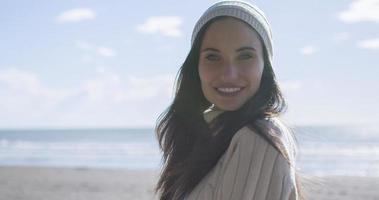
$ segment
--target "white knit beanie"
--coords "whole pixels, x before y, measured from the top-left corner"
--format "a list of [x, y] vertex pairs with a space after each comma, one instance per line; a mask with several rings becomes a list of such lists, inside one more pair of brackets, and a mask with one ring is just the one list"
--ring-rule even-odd
[[237, 0], [224, 0], [214, 4], [206, 10], [197, 22], [195, 26], [192, 34], [191, 45], [193, 45], [195, 38], [196, 40], [197, 35], [200, 30], [207, 22], [216, 17], [223, 16], [229, 16], [237, 18], [245, 22], [251, 26], [259, 34], [263, 41], [265, 47], [267, 51], [270, 62], [272, 63], [273, 59], [273, 46], [272, 35], [269, 23], [262, 10], [261, 10], [256, 6], [249, 3], [245, 1]]

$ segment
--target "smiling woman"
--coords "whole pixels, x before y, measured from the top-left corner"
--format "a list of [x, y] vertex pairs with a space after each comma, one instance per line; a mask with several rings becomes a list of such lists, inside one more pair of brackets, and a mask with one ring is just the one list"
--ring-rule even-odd
[[210, 7], [201, 17], [196, 24], [192, 36], [192, 47], [179, 72], [173, 104], [160, 117], [156, 130], [160, 146], [164, 154], [164, 167], [157, 185], [156, 190], [161, 200], [249, 200], [293, 200], [301, 198], [299, 185], [295, 170], [295, 144], [291, 133], [283, 124], [279, 118], [286, 105], [276, 80], [272, 65], [273, 52], [270, 26], [263, 12], [255, 6], [243, 1], [221, 1]]

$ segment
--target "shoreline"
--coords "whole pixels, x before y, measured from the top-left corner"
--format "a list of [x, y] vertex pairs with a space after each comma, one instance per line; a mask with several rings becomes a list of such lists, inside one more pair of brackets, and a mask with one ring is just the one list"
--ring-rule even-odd
[[[158, 179], [159, 171], [155, 170], [105, 169], [79, 168], [41, 167], [1, 166], [0, 169], [0, 195], [1, 199], [14, 200], [39, 200], [43, 199], [56, 200], [80, 200], [84, 199], [99, 200], [107, 199], [108, 200], [131, 199], [148, 200], [157, 199], [154, 194], [153, 189]], [[304, 176], [303, 181], [303, 190], [307, 200], [327, 200], [332, 199], [357, 200], [361, 199], [370, 200], [374, 200], [379, 199], [379, 177], [334, 176]]]

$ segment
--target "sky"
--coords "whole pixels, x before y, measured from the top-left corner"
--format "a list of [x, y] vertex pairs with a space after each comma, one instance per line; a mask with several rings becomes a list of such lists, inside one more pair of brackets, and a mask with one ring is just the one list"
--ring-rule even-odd
[[[208, 0], [177, 1], [173, 0], [147, 1], [129, 1], [121, 0], [97, 1], [72, 0], [58, 1], [38, 0], [34, 1], [20, 0], [1, 0], [0, 8], [0, 129], [59, 128], [125, 128], [154, 127], [158, 116], [170, 103], [173, 98], [173, 88], [176, 73], [190, 50], [190, 39], [194, 25], [203, 12], [216, 1]], [[283, 117], [290, 125], [299, 125], [374, 124], [379, 122], [379, 61], [379, 0], [343, 0], [322, 2], [301, 0], [285, 1], [256, 0], [252, 2], [264, 11], [271, 25], [274, 43], [274, 69], [281, 88], [288, 103], [288, 108]]]

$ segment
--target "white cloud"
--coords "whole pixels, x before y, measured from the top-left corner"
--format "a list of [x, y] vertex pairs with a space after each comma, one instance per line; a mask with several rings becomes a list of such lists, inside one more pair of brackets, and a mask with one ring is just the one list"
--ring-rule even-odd
[[85, 82], [83, 87], [85, 92], [88, 94], [89, 100], [94, 101], [110, 101], [113, 103], [121, 103], [136, 102], [148, 99], [159, 96], [165, 97], [169, 98], [172, 92], [172, 87], [174, 80], [174, 75], [157, 75], [153, 77], [147, 77], [129, 76], [124, 79], [126, 80], [121, 79], [117, 74], [105, 72], [103, 68], [102, 70], [98, 71], [103, 75], [97, 78], [89, 80]]
[[32, 127], [44, 127], [48, 126], [57, 127], [86, 127], [148, 126], [152, 127], [159, 113], [163, 111], [170, 101], [172, 93], [172, 86], [175, 78], [173, 74], [164, 74], [152, 76], [138, 76], [130, 75], [124, 78], [113, 72], [106, 71], [106, 68], [98, 68], [98, 75], [92, 78], [85, 80], [80, 84], [75, 87], [57, 88], [53, 88], [49, 87], [39, 79], [37, 74], [16, 69], [0, 70], [0, 97], [0, 127], [12, 127], [19, 128], [23, 126]]
[[304, 55], [311, 55], [318, 51], [318, 48], [314, 46], [310, 45], [307, 45], [300, 49], [300, 53]]
[[350, 4], [348, 9], [339, 13], [337, 15], [340, 20], [347, 23], [354, 23], [367, 21], [368, 22], [379, 22], [379, 0], [355, 0]]
[[104, 57], [114, 57], [117, 55], [117, 51], [112, 48], [103, 46], [98, 46], [90, 43], [86, 41], [77, 41], [76, 44], [77, 47], [87, 53], [82, 56], [82, 61], [85, 63], [89, 63], [93, 61], [94, 61], [94, 57], [97, 55]]
[[56, 18], [56, 22], [59, 23], [71, 23], [78, 22], [86, 20], [91, 20], [95, 18], [95, 16], [96, 16], [94, 11], [88, 8], [75, 8], [77, 9], [73, 9], [65, 11]]
[[58, 101], [71, 95], [72, 91], [58, 90], [54, 90], [43, 86], [36, 74], [28, 72], [15, 69], [10, 69], [6, 70], [0, 70], [0, 83], [4, 84], [16, 94], [19, 93], [23, 93], [29, 96], [38, 96], [43, 98], [50, 102], [54, 101]]
[[78, 47], [83, 50], [90, 50], [94, 48], [93, 45], [85, 41], [77, 41], [76, 43], [77, 47]]
[[334, 34], [333, 39], [334, 41], [339, 42], [345, 41], [349, 39], [350, 39], [351, 35], [350, 33], [346, 32], [342, 32]]
[[107, 47], [97, 47], [96, 52], [100, 55], [106, 57], [114, 57], [116, 54], [115, 50], [112, 49]]
[[90, 63], [94, 61], [94, 58], [90, 55], [83, 55], [81, 58], [82, 62], [85, 63]]
[[106, 67], [102, 66], [97, 66], [99, 67], [95, 67], [97, 68], [95, 69], [97, 73], [102, 74], [106, 73]]
[[161, 34], [165, 36], [172, 37], [178, 37], [182, 35], [182, 33], [179, 27], [182, 23], [182, 19], [180, 17], [174, 16], [154, 16], [156, 17], [151, 17], [147, 19], [144, 23], [137, 26], [137, 31], [142, 33], [153, 34]]
[[99, 76], [83, 81], [81, 85], [74, 88], [56, 89], [46, 87], [40, 80], [36, 74], [16, 69], [0, 70], [0, 84], [5, 84], [9, 90], [22, 92], [28, 95], [34, 95], [43, 98], [49, 98], [59, 100], [75, 95], [79, 92], [84, 94], [90, 100], [104, 100], [112, 102], [124, 102], [124, 103], [132, 101], [145, 100], [151, 97], [158, 96], [170, 97], [172, 91], [172, 87], [175, 77], [173, 74], [159, 74], [152, 77], [144, 77], [131, 75], [121, 79], [119, 75], [112, 72], [107, 72], [104, 67], [99, 67], [98, 70]]
[[288, 81], [284, 81], [280, 82], [280, 87], [286, 92], [298, 91], [299, 90], [303, 87], [303, 83], [299, 81], [293, 80], [286, 80]]
[[370, 39], [359, 41], [357, 44], [357, 45], [359, 48], [366, 49], [379, 50], [379, 38], [372, 38], [374, 39]]

